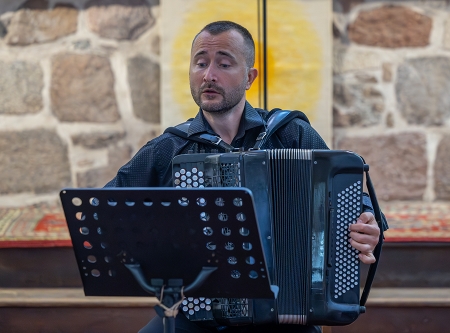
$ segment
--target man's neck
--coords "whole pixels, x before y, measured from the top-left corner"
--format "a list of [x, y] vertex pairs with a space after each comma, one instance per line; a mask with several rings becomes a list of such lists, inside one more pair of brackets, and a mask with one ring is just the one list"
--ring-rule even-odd
[[235, 106], [235, 107], [228, 112], [222, 114], [218, 114], [213, 112], [206, 112], [202, 110], [203, 114], [213, 130], [220, 136], [222, 140], [229, 144], [232, 142], [238, 131], [241, 118], [244, 110], [245, 104], [245, 98]]

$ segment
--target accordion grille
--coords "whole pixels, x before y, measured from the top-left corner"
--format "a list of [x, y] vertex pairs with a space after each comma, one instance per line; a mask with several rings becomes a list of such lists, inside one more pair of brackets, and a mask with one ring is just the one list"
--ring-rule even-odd
[[274, 240], [274, 284], [280, 287], [278, 299], [283, 301], [278, 303], [278, 313], [280, 322], [289, 323], [303, 323], [306, 317], [309, 301], [307, 279], [303, 278], [309, 273], [307, 267], [309, 255], [308, 251], [310, 244], [308, 228], [308, 223], [310, 215], [311, 179], [311, 150], [276, 149], [269, 151], [269, 160], [271, 172], [273, 232]]

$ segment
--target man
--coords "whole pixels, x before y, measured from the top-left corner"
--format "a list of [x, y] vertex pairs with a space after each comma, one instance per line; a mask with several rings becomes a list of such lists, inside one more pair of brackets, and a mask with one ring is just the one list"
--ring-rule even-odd
[[[217, 136], [233, 147], [247, 149], [253, 147], [257, 136], [262, 130], [267, 111], [253, 108], [246, 100], [246, 93], [258, 75], [258, 71], [254, 67], [255, 49], [252, 37], [246, 29], [232, 22], [222, 21], [209, 24], [198, 33], [192, 44], [190, 68], [189, 74], [191, 91], [194, 100], [200, 108], [199, 112], [188, 129], [188, 137], [201, 133], [207, 133]], [[120, 169], [117, 175], [107, 186], [145, 187], [172, 186], [171, 160], [176, 155], [203, 150], [207, 153], [216, 148], [171, 134], [166, 133], [149, 142], [125, 165]], [[307, 122], [296, 118], [285, 126], [279, 129], [276, 136], [272, 137], [262, 147], [268, 149], [278, 148], [276, 140], [280, 140], [284, 147], [304, 149], [328, 149], [323, 140]], [[378, 241], [380, 231], [370, 209], [370, 202], [365, 202], [365, 212], [361, 214], [356, 224], [351, 225], [350, 240], [351, 245], [360, 252], [359, 257], [362, 262], [368, 264], [375, 262], [373, 251]], [[317, 332], [317, 328], [294, 325], [283, 325], [275, 328], [270, 326], [258, 327], [229, 327], [224, 332]], [[180, 313], [176, 318], [177, 332], [209, 332], [188, 320]], [[142, 333], [163, 331], [162, 319], [157, 317], [141, 330]]]

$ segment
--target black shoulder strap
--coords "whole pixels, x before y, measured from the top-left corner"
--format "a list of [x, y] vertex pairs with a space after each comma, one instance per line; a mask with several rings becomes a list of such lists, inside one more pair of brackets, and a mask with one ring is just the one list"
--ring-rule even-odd
[[256, 149], [260, 149], [262, 146], [279, 128], [288, 123], [295, 118], [298, 118], [310, 124], [309, 120], [306, 115], [302, 112], [297, 110], [290, 111], [278, 109], [274, 109], [269, 112], [267, 117], [267, 121], [265, 131], [260, 133], [253, 148]]
[[[278, 109], [273, 109], [268, 113], [264, 130], [258, 135], [253, 149], [259, 149], [279, 128], [288, 123], [294, 118], [298, 118], [308, 123], [310, 123], [307, 117], [303, 112], [295, 110], [294, 111], [290, 111]], [[174, 127], [168, 127], [163, 133], [171, 133], [186, 139], [216, 146], [231, 152], [235, 148], [223, 141], [220, 137], [205, 133], [200, 135], [193, 135], [189, 136], [187, 135], [189, 127], [193, 120], [192, 118]]]
[[235, 148], [223, 141], [220, 137], [205, 133], [200, 135], [196, 135], [188, 136], [188, 130], [193, 120], [193, 117], [185, 122], [175, 126], [176, 127], [168, 127], [163, 133], [170, 133], [176, 135], [185, 139], [216, 146], [222, 148], [227, 151], [231, 151]]

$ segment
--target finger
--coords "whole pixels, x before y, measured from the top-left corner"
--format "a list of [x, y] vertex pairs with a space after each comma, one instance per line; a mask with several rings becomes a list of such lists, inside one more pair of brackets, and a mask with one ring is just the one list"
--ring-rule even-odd
[[349, 242], [353, 248], [361, 252], [362, 253], [369, 253], [374, 251], [376, 245], [375, 245], [372, 243], [365, 243], [359, 242], [351, 238]]
[[376, 222], [373, 214], [369, 212], [365, 212], [361, 214], [357, 220], [356, 224], [366, 224], [374, 222]]
[[373, 249], [378, 242], [379, 238], [376, 234], [369, 234], [356, 232], [352, 231], [349, 235], [350, 239], [358, 243], [362, 244], [366, 244], [370, 246]]
[[381, 236], [380, 235], [380, 229], [378, 225], [364, 224], [350, 224], [349, 228], [350, 232], [355, 232], [363, 234], [370, 235], [377, 237]]
[[376, 262], [376, 258], [374, 256], [372, 252], [368, 252], [370, 253], [360, 253], [358, 256], [361, 262], [363, 262], [365, 264], [371, 264], [375, 262]]

